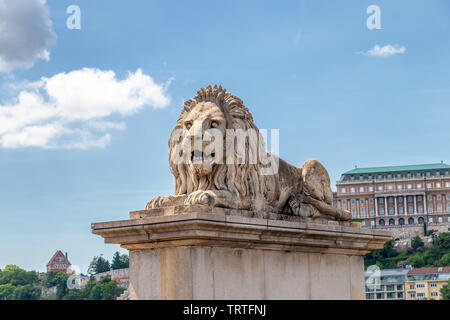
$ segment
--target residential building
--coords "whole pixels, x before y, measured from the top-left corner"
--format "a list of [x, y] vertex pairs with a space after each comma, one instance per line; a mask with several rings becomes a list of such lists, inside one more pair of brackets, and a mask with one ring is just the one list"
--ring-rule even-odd
[[366, 168], [357, 168], [343, 173], [340, 180], [336, 183], [337, 189], [335, 200], [335, 206], [350, 211], [354, 219], [362, 219], [362, 227], [383, 228], [414, 226], [419, 226], [425, 222], [429, 224], [450, 224], [450, 165], [441, 162], [436, 164], [413, 165]]
[[408, 272], [412, 269], [408, 268], [398, 268], [400, 269], [371, 270], [365, 272], [365, 286], [366, 300], [405, 300], [405, 283]]
[[405, 283], [406, 293], [406, 300], [427, 299], [431, 299], [440, 300], [440, 290], [443, 285], [447, 284], [450, 277], [450, 267], [431, 267], [429, 268], [416, 268], [412, 269], [408, 272], [407, 279]]
[[46, 266], [47, 268], [47, 272], [57, 272], [72, 273], [71, 268], [70, 270], [71, 265], [70, 261], [69, 263], [67, 252], [65, 255], [59, 250], [55, 252], [55, 253], [47, 264]]

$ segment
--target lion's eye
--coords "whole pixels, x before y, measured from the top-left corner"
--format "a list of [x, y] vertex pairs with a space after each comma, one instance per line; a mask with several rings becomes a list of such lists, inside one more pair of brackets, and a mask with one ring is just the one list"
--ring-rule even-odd
[[188, 130], [192, 127], [192, 123], [190, 122], [186, 122], [185, 125], [186, 129], [188, 129]]
[[219, 127], [219, 123], [216, 121], [212, 121], [211, 123], [211, 127], [214, 128], [218, 128]]

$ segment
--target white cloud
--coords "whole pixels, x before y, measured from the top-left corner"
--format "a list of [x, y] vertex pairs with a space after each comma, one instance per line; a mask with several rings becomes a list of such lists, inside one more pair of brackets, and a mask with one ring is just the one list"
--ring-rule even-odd
[[406, 52], [406, 48], [403, 46], [398, 46], [386, 45], [382, 47], [378, 46], [380, 45], [375, 45], [373, 48], [366, 52], [366, 54], [370, 56], [385, 57], [398, 54], [403, 54]]
[[0, 0], [0, 72], [8, 72], [16, 68], [28, 68], [32, 66], [36, 60], [40, 59], [48, 61], [51, 57], [47, 47], [57, 38], [52, 30], [52, 24], [49, 15], [49, 11], [46, 5], [46, 0]]
[[48, 78], [43, 78], [36, 82], [29, 83], [23, 82], [21, 88], [11, 102], [0, 105], [0, 147], [7, 148], [33, 147], [52, 148], [77, 148], [104, 147], [110, 143], [111, 139], [110, 130], [125, 130], [124, 122], [112, 121], [109, 117], [119, 116], [124, 117], [135, 113], [147, 105], [153, 108], [165, 108], [170, 102], [170, 98], [165, 94], [171, 79], [166, 83], [161, 85], [156, 84], [151, 77], [145, 74], [139, 69], [134, 73], [129, 73], [125, 79], [118, 80], [113, 71], [104, 71], [97, 69], [84, 68], [67, 73], [60, 73]]

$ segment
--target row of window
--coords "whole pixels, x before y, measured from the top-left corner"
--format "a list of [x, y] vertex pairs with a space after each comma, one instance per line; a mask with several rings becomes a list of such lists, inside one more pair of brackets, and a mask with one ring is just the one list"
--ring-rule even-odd
[[[403, 203], [405, 197], [407, 202], [413, 202], [414, 200], [414, 196], [408, 196], [406, 197], [400, 196], [396, 198], [399, 203]], [[369, 199], [364, 200], [364, 199], [359, 200], [361, 205], [362, 204], [363, 204], [368, 200], [370, 204], [374, 204], [374, 199], [373, 198]], [[376, 199], [378, 199], [378, 203], [380, 204], [384, 204], [384, 197], [380, 197]], [[390, 203], [394, 203], [395, 201], [394, 202], [395, 197], [387, 197], [388, 202]], [[421, 195], [417, 195], [419, 196], [416, 196], [418, 202], [422, 202], [423, 200], [423, 196]], [[439, 194], [435, 196], [437, 201], [441, 201], [443, 197], [441, 197], [443, 196]], [[427, 198], [428, 202], [433, 200], [433, 195], [428, 195]], [[450, 201], [450, 194], [448, 194], [444, 196], [446, 196], [446, 200]], [[342, 200], [342, 204], [343, 206], [347, 204], [347, 200]], [[352, 198], [351, 203], [353, 205], [355, 204], [357, 200], [353, 199]]]
[[403, 292], [390, 292], [386, 293], [366, 293], [366, 298], [367, 300], [371, 300], [390, 299], [403, 299]]
[[[401, 217], [398, 221], [398, 225], [405, 225], [405, 219]], [[414, 218], [410, 217], [408, 220], [408, 225], [413, 225], [415, 222]], [[384, 226], [386, 225], [386, 221], [384, 219], [380, 219], [378, 223], [379, 225]], [[444, 218], [439, 216], [436, 220], [436, 222], [440, 223], [444, 223]], [[419, 216], [418, 220], [418, 224], [423, 224], [424, 222], [424, 218]], [[389, 225], [395, 225], [395, 220], [391, 218], [388, 222]], [[370, 226], [373, 227], [375, 226], [375, 222], [376, 221], [372, 220], [370, 222]], [[366, 221], [362, 221], [362, 226], [364, 227], [368, 226]], [[430, 217], [428, 222], [432, 223], [434, 222], [434, 218]], [[450, 217], [447, 217], [447, 222], [450, 223]]]
[[[442, 204], [438, 203], [435, 211], [433, 204], [429, 204], [428, 207], [427, 213], [443, 213], [443, 208]], [[366, 217], [366, 208], [359, 208], [359, 215], [362, 217]], [[407, 206], [407, 214], [414, 214], [414, 206]], [[391, 206], [392, 207], [388, 207], [388, 215], [395, 215], [395, 208]], [[405, 213], [405, 209], [404, 206], [399, 206], [397, 213], [401, 215]], [[417, 213], [424, 213], [423, 205], [417, 205]], [[353, 218], [354, 216], [355, 218], [358, 214], [357, 208], [352, 208], [351, 210]], [[386, 213], [384, 207], [380, 207], [378, 210], [379, 215], [383, 215]], [[371, 207], [369, 210], [369, 215], [374, 217], [375, 213], [375, 208]], [[450, 212], [450, 203], [447, 203], [446, 212]]]
[[350, 175], [350, 180], [352, 180], [353, 181], [357, 179], [362, 180], [383, 179], [389, 179], [398, 178], [396, 179], [406, 178], [419, 177], [426, 176], [430, 177], [431, 176], [435, 176], [450, 175], [450, 171], [446, 170], [447, 171], [441, 170], [443, 171], [438, 171], [430, 172], [432, 171], [422, 172], [417, 172], [413, 173], [409, 172], [405, 173], [399, 173], [395, 174], [391, 173], [383, 174], [378, 174], [356, 175]]
[[[441, 182], [436, 182], [434, 183], [430, 182], [426, 184], [426, 188], [428, 189], [432, 189], [434, 188], [438, 189], [442, 188], [442, 186]], [[359, 193], [372, 192], [374, 192], [374, 187], [372, 186], [365, 187], [360, 185], [359, 189]], [[351, 193], [356, 193], [357, 188], [353, 187], [341, 187], [341, 193], [343, 194], [347, 193], [347, 191]], [[422, 183], [418, 183], [415, 185], [411, 184], [407, 184], [406, 189], [423, 189], [423, 187]], [[382, 185], [380, 185], [376, 187], [378, 191], [385, 191], [385, 187]], [[386, 190], [394, 190], [394, 185], [388, 185]], [[396, 188], [398, 190], [403, 190], [403, 185], [399, 184]], [[450, 188], [450, 182], [445, 182], [445, 188]]]

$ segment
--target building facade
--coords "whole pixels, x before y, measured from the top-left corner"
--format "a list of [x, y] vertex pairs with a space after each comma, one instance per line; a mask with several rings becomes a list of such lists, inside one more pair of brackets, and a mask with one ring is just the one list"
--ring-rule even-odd
[[363, 227], [374, 228], [390, 228], [421, 225], [425, 222], [429, 224], [450, 224], [450, 165], [443, 163], [437, 164], [413, 165], [369, 168], [356, 168], [342, 174], [341, 178], [336, 184], [337, 190], [335, 198], [335, 206], [350, 211], [354, 219], [361, 219]]
[[432, 299], [439, 300], [441, 296], [440, 295], [440, 290], [442, 286], [446, 284], [450, 278], [450, 267], [433, 267], [429, 268], [414, 268], [408, 272], [407, 279], [405, 283], [406, 293], [406, 300], [427, 299]]
[[46, 266], [47, 268], [47, 272], [57, 272], [72, 273], [71, 268], [70, 270], [71, 264], [70, 262], [69, 262], [67, 253], [64, 255], [59, 249], [52, 257]]
[[365, 286], [366, 300], [405, 300], [406, 295], [405, 288], [405, 283], [407, 279], [407, 275], [411, 268], [400, 268], [398, 269], [372, 270], [365, 272]]

